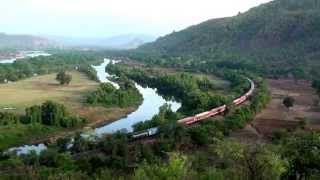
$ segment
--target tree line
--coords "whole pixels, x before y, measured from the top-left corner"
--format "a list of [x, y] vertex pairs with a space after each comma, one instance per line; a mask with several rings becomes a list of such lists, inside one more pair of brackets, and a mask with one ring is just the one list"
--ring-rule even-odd
[[142, 103], [143, 98], [139, 91], [138, 90], [135, 86], [133, 82], [128, 79], [124, 77], [121, 77], [116, 80], [121, 88], [117, 89], [112, 84], [108, 83], [102, 83], [96, 91], [90, 94], [87, 98], [87, 103], [95, 105], [102, 105], [108, 107], [128, 107], [137, 106]]
[[47, 101], [40, 105], [36, 105], [29, 107], [25, 109], [25, 113], [24, 115], [20, 115], [6, 112], [0, 112], [0, 125], [3, 126], [7, 126], [21, 124], [27, 125], [30, 124], [40, 124], [48, 126], [53, 126], [57, 127], [70, 128], [78, 127], [84, 124], [86, 121], [85, 119], [73, 116], [71, 116], [68, 114], [64, 105], [56, 103], [52, 101]]
[[160, 73], [156, 71], [152, 72], [152, 69], [145, 69], [137, 67], [132, 68], [118, 65], [113, 65], [107, 68], [109, 71], [117, 75], [124, 75], [142, 85], [157, 89], [158, 93], [168, 98], [173, 97], [178, 101], [182, 102], [182, 109], [178, 110], [186, 114], [192, 114], [205, 111], [224, 104], [227, 102], [227, 99], [219, 94], [209, 93], [209, 90], [215, 86], [212, 82], [207, 79], [203, 79], [201, 80], [190, 74], [186, 73], [180, 73], [172, 74]]
[[0, 64], [0, 83], [5, 83], [11, 81], [16, 81], [37, 75], [47, 74], [61, 71], [62, 70], [78, 70], [88, 75], [89, 78], [93, 80], [97, 80], [95, 70], [90, 66], [93, 64], [100, 63], [104, 62], [102, 56], [97, 53], [87, 53], [68, 51], [59, 52], [50, 56], [42, 56], [15, 61], [14, 63], [10, 64]]

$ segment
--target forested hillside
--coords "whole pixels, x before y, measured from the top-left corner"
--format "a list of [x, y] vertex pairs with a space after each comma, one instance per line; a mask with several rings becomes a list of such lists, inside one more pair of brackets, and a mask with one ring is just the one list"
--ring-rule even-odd
[[3, 49], [24, 49], [22, 50], [30, 49], [34, 50], [35, 49], [50, 48], [54, 47], [58, 47], [58, 44], [45, 38], [35, 36], [25, 35], [10, 35], [2, 33], [0, 33], [0, 48]]
[[164, 59], [178, 60], [182, 63], [200, 59], [202, 63], [214, 62], [219, 67], [236, 68], [249, 70], [273, 76], [293, 76], [300, 78], [319, 76], [316, 70], [320, 68], [320, 52], [320, 0], [276, 0], [252, 9], [245, 13], [233, 17], [210, 20], [200, 24], [181, 31], [173, 33], [158, 39], [155, 43], [149, 43], [139, 48], [136, 52], [148, 53], [154, 57], [160, 57]]

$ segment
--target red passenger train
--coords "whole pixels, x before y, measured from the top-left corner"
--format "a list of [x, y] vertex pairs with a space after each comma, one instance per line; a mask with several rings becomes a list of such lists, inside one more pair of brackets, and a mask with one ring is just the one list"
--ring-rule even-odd
[[[189, 125], [215, 116], [225, 111], [227, 107], [226, 105], [222, 105], [209, 111], [203, 112], [196, 115], [195, 116], [187, 117], [178, 121], [179, 124]], [[255, 88], [254, 82], [251, 79], [247, 78], [247, 79], [250, 83], [250, 87], [249, 91], [242, 96], [234, 100], [233, 99], [233, 104], [236, 105], [236, 106], [241, 104], [247, 100], [249, 96], [251, 96]]]
[[[187, 117], [183, 119], [177, 121], [178, 124], [186, 125], [190, 125], [195, 123], [215, 116], [225, 111], [227, 107], [227, 105], [223, 105], [209, 111], [203, 112], [196, 115], [195, 116]], [[241, 104], [247, 100], [249, 96], [251, 96], [252, 95], [255, 88], [255, 84], [254, 83], [251, 79], [247, 78], [247, 79], [250, 83], [250, 87], [249, 91], [242, 96], [234, 100], [233, 99], [233, 104], [237, 106]], [[133, 138], [135, 138], [147, 136], [151, 136], [156, 134], [159, 132], [157, 127], [149, 129], [133, 134]], [[154, 133], [149, 133], [152, 132]]]

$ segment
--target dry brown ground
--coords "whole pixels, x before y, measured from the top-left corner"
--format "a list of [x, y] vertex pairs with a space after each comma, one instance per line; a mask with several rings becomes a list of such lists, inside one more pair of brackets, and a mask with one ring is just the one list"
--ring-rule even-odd
[[[260, 140], [264, 137], [270, 137], [272, 133], [280, 130], [288, 130], [296, 128], [298, 124], [300, 118], [306, 118], [307, 122], [307, 130], [320, 130], [320, 108], [314, 107], [314, 100], [318, 98], [314, 89], [311, 87], [310, 82], [304, 81], [295, 82], [294, 80], [283, 79], [277, 80], [273, 80], [269, 79], [268, 82], [269, 87], [272, 96], [272, 100], [264, 110], [256, 116], [255, 120], [244, 129], [236, 132], [232, 134], [232, 138], [233, 137], [241, 136], [244, 141], [252, 139], [256, 140]], [[287, 96], [291, 96], [295, 99], [295, 103], [293, 107], [288, 111], [286, 107], [282, 104], [283, 99]]]

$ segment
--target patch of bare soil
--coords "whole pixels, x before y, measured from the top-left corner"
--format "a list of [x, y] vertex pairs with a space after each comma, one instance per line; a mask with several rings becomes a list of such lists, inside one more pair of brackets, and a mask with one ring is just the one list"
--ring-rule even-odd
[[[298, 125], [301, 119], [305, 118], [307, 122], [306, 130], [313, 130], [320, 131], [320, 107], [315, 107], [314, 102], [318, 97], [315, 91], [311, 86], [310, 82], [306, 81], [302, 81], [296, 82], [293, 80], [284, 79], [278, 80], [273, 80], [269, 79], [268, 82], [269, 88], [271, 92], [272, 100], [262, 112], [258, 114], [253, 122], [249, 124], [243, 129], [233, 132], [230, 137], [232, 139], [236, 139], [243, 143], [250, 143], [263, 142], [266, 140], [265, 137], [271, 137], [273, 133], [282, 130], [290, 130], [295, 129]], [[282, 104], [283, 100], [286, 96], [291, 96], [295, 99], [295, 103], [293, 107], [289, 110]]]
[[248, 124], [244, 129], [238, 130], [234, 132], [231, 133], [230, 138], [230, 139], [234, 139], [240, 142], [245, 144], [249, 144], [261, 142], [264, 142], [264, 139], [263, 139], [261, 134], [250, 124]]
[[[311, 86], [310, 82], [306, 81], [300, 81], [296, 82], [293, 80], [283, 79], [277, 80], [273, 80], [269, 79], [268, 81], [270, 92], [271, 90], [272, 99], [268, 106], [260, 113], [256, 117], [252, 124], [258, 133], [266, 137], [270, 136], [274, 132], [285, 129], [293, 129], [297, 127], [300, 119], [306, 118], [307, 123], [307, 130], [320, 130], [320, 109], [314, 106], [314, 101], [318, 99], [317, 95], [315, 91]], [[289, 110], [282, 104], [283, 100], [287, 96], [292, 96], [295, 100], [294, 106]]]

